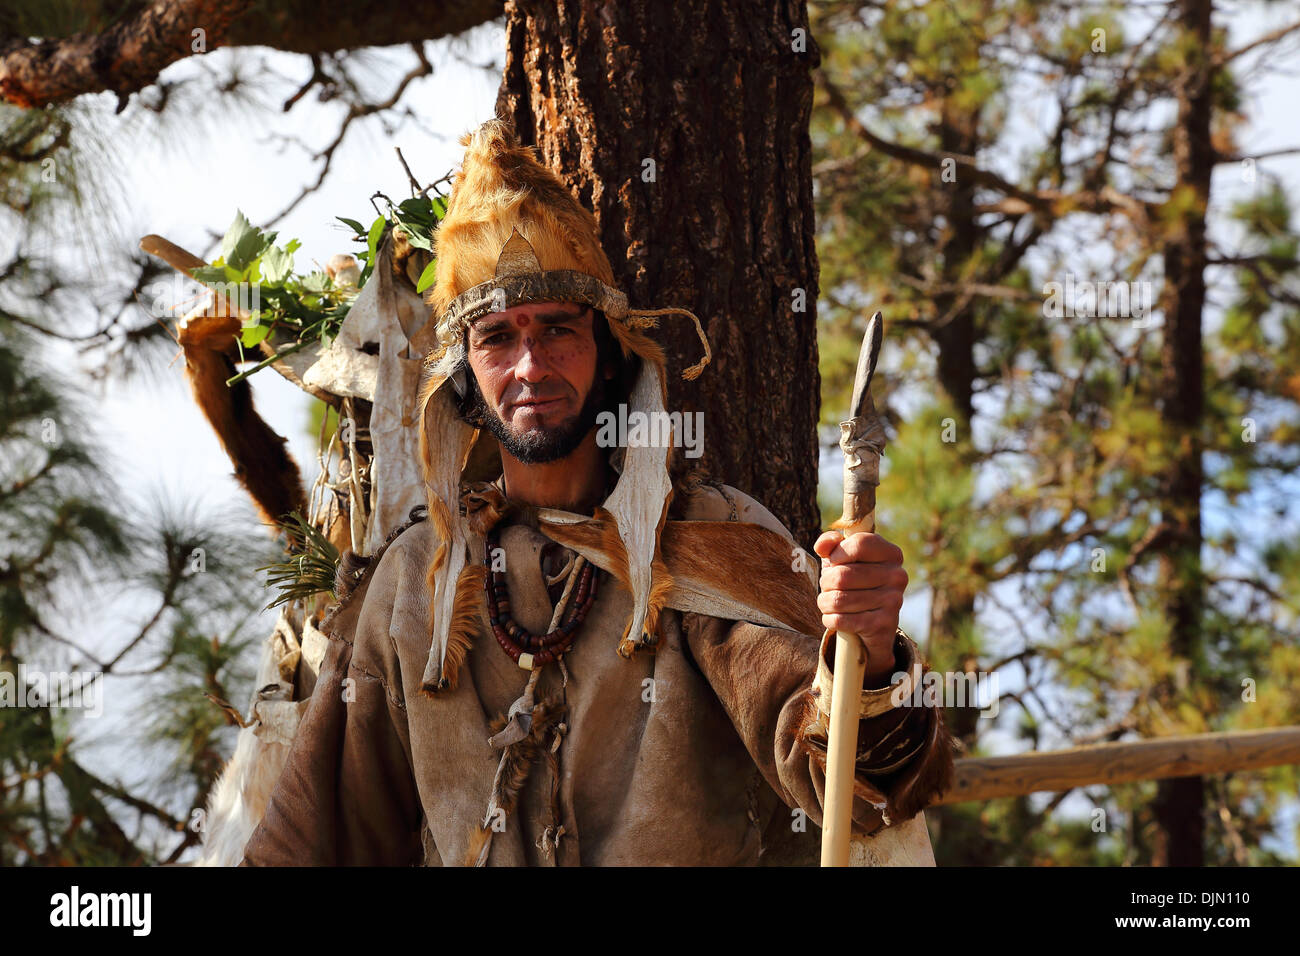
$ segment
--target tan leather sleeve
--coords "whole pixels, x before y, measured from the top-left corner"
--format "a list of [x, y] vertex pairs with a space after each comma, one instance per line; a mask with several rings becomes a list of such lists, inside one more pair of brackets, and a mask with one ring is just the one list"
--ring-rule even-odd
[[[825, 786], [826, 714], [817, 706], [819, 640], [786, 630], [683, 613], [683, 629], [692, 656], [713, 688], [759, 770], [781, 799], [792, 808], [801, 808], [820, 826]], [[914, 816], [926, 803], [936, 785], [948, 786], [952, 768], [951, 744], [938, 710], [905, 706], [881, 708], [904, 685], [901, 680], [887, 688], [863, 691], [864, 717], [859, 721], [857, 770], [852, 814], [855, 832], [868, 833], [878, 828], [882, 808], [893, 823]], [[902, 670], [920, 669], [919, 653], [908, 637], [896, 643], [896, 663]], [[826, 683], [829, 688], [830, 670], [822, 658]]]
[[246, 846], [242, 866], [415, 865], [422, 859], [422, 812], [410, 765], [405, 705], [400, 695], [400, 682], [390, 670], [395, 664], [378, 651], [372, 658], [369, 648], [389, 646], [386, 629], [392, 606], [378, 594], [370, 601], [362, 588], [345, 612], [329, 622], [329, 645], [314, 692], [264, 816]]
[[[953, 770], [952, 741], [946, 730], [941, 709], [926, 706], [920, 690], [925, 667], [917, 645], [900, 628], [895, 638], [894, 681], [883, 687], [860, 690], [855, 789], [876, 804], [884, 803], [891, 823], [912, 818], [936, 794], [950, 785]], [[817, 665], [799, 737], [802, 748], [808, 753], [824, 776], [833, 672], [834, 634], [828, 631], [820, 643]]]
[[[788, 806], [801, 808], [820, 825], [825, 781], [826, 730], [833, 673], [833, 642], [825, 633], [815, 637], [780, 629], [683, 613], [683, 626], [691, 652], [715, 691], [760, 770]], [[950, 786], [953, 769], [952, 741], [945, 728], [941, 710], [919, 706], [921, 695], [912, 695], [925, 669], [918, 647], [900, 629], [895, 640], [895, 671], [908, 675], [881, 689], [864, 689], [860, 709], [853, 817], [856, 831], [869, 833], [879, 826], [881, 807], [892, 823], [913, 817], [936, 793]], [[791, 533], [760, 503], [729, 485], [696, 494], [687, 514], [693, 519], [750, 521], [776, 531], [795, 545]], [[815, 600], [820, 578], [821, 559], [804, 552], [811, 600]]]

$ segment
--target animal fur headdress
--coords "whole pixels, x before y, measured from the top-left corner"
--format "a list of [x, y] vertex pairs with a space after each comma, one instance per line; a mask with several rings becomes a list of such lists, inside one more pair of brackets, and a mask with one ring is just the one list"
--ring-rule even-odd
[[[657, 315], [678, 311], [694, 320], [705, 349], [703, 360], [683, 372], [685, 379], [696, 378], [712, 356], [698, 318], [683, 309], [629, 310], [627, 296], [615, 287], [612, 269], [598, 239], [595, 219], [503, 121], [493, 119], [460, 139], [467, 151], [450, 196], [448, 210], [435, 235], [437, 282], [425, 299], [433, 307], [439, 346], [428, 355], [417, 400], [421, 420], [420, 443], [429, 512], [439, 544], [429, 571], [433, 640], [421, 687], [429, 693], [454, 687], [467, 633], [473, 626], [480, 575], [469, 554], [470, 525], [460, 510], [462, 481], [488, 480], [501, 474], [497, 441], [465, 422], [458, 411], [458, 399], [467, 389], [465, 330], [474, 319], [528, 302], [572, 302], [590, 305], [604, 314], [612, 334], [635, 368], [628, 398], [629, 412], [662, 413], [667, 399], [664, 350], [641, 330], [655, 325]], [[634, 446], [623, 449], [620, 478], [614, 490], [592, 517], [543, 508], [539, 514], [543, 531], [596, 523], [603, 533], [602, 553], [615, 556], [612, 570], [633, 594], [634, 610], [617, 649], [625, 656], [656, 642], [658, 615], [672, 582], [658, 552], [670, 494], [667, 447]]]

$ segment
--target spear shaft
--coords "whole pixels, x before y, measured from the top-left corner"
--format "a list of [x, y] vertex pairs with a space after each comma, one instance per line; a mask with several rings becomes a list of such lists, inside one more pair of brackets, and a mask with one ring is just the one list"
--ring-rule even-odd
[[[867, 663], [866, 652], [857, 634], [837, 632], [835, 642], [834, 675], [830, 702], [821, 866], [849, 866], [860, 694]], [[860, 350], [848, 420], [840, 423], [841, 433], [840, 445], [844, 455], [843, 516], [831, 526], [843, 535], [875, 531], [874, 513], [880, 461], [885, 442], [884, 428], [872, 401], [869, 388], [874, 372], [883, 335], [883, 316], [878, 312], [869, 320]]]

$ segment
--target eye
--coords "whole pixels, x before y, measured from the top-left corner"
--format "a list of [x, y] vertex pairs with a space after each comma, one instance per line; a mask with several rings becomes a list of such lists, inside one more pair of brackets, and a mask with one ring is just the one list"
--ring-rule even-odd
[[499, 332], [488, 336], [480, 341], [480, 346], [491, 346], [501, 344], [506, 338], [506, 334]]
[[554, 335], [560, 335], [571, 334], [573, 330], [565, 326], [558, 325], [556, 326], [552, 326], [548, 328], [548, 333]]

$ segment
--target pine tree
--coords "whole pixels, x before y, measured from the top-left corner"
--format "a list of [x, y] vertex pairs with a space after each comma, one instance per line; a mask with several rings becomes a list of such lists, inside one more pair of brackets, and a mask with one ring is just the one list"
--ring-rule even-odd
[[[1231, 141], [1244, 98], [1229, 70], [1234, 59], [1206, 4], [1180, 3], [1133, 12], [1111, 5], [973, 2], [814, 5], [826, 55], [814, 127], [824, 289], [823, 374], [826, 418], [837, 413], [862, 317], [883, 308], [898, 365], [882, 374], [895, 426], [881, 496], [881, 532], [896, 537], [931, 592], [929, 656], [939, 670], [999, 672], [1017, 734], [1030, 747], [1256, 726], [1295, 722], [1276, 677], [1295, 672], [1294, 603], [1286, 589], [1291, 533], [1274, 534], [1253, 518], [1246, 497], [1294, 480], [1286, 380], [1295, 300], [1287, 285], [1296, 264], [1283, 195], [1237, 212], [1256, 227], [1248, 255], [1216, 255], [1206, 232], [1212, 167], [1247, 162]], [[946, 808], [935, 814], [940, 862], [1042, 862], [1082, 858], [1097, 862], [1258, 862], [1272, 858], [1259, 844], [1290, 768], [1228, 781], [1169, 781], [1086, 793], [1110, 825], [1093, 829], [1052, 813], [1065, 796]], [[1224, 350], [1200, 331], [1218, 319], [1207, 300], [1205, 274], [1217, 265], [1234, 272], [1242, 292], [1221, 325], [1237, 348]], [[1202, 508], [1217, 497], [1221, 471], [1242, 498], [1236, 517], [1253, 525], [1250, 536], [1206, 530]], [[1057, 306], [1095, 280], [1107, 305], [1120, 282], [1147, 299], [1119, 315], [1093, 314], [1086, 297]], [[989, 726], [968, 707], [948, 712], [971, 753], [979, 750]], [[1242, 353], [1241, 335], [1267, 336], [1268, 352], [1251, 355], [1258, 377], [1225, 359]], [[1270, 412], [1252, 432], [1243, 418], [1263, 399]], [[1263, 50], [1296, 29], [1286, 25], [1262, 37]], [[1257, 688], [1259, 706], [1240, 700], [1245, 677]], [[1201, 364], [1208, 353], [1236, 382]], [[1172, 117], [1150, 132], [1151, 115]]]

